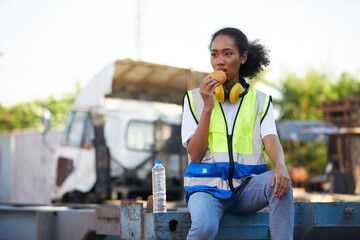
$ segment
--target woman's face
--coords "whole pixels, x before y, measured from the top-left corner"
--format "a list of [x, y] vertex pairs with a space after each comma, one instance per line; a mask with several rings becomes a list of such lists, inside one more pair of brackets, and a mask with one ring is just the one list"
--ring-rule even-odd
[[239, 81], [239, 73], [240, 65], [246, 61], [247, 55], [247, 51], [241, 56], [238, 48], [235, 43], [233, 39], [226, 35], [218, 35], [213, 41], [211, 45], [211, 64], [214, 70], [223, 70], [226, 74], [227, 78], [226, 85], [228, 86], [235, 83]]

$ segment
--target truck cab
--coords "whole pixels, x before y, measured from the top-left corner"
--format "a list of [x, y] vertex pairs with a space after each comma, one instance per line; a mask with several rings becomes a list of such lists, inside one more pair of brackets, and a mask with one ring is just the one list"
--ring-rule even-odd
[[79, 94], [67, 119], [61, 140], [55, 149], [53, 171], [55, 176], [54, 197], [54, 202], [101, 202], [107, 199], [146, 199], [151, 193], [151, 169], [156, 159], [162, 160], [166, 169], [167, 196], [168, 200], [183, 200], [183, 175], [187, 166], [187, 158], [185, 149], [181, 145], [181, 132], [182, 98], [190, 83], [194, 85], [205, 77], [207, 74], [168, 66], [133, 61], [126, 59], [115, 61], [99, 72]]

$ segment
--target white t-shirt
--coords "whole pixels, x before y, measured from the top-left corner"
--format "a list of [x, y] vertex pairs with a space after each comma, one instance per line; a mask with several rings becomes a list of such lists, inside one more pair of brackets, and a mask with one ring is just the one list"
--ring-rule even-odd
[[[197, 124], [191, 112], [187, 98], [184, 104], [181, 133], [182, 135], [182, 144], [186, 149], [188, 140], [192, 137], [197, 127]], [[262, 140], [266, 136], [272, 134], [277, 135], [277, 131], [273, 114], [273, 106], [271, 102], [270, 103], [269, 108], [261, 124], [261, 134]], [[240, 100], [235, 103], [232, 103], [228, 101], [221, 103], [226, 120], [228, 130], [232, 129], [236, 112], [238, 108], [241, 101]]]

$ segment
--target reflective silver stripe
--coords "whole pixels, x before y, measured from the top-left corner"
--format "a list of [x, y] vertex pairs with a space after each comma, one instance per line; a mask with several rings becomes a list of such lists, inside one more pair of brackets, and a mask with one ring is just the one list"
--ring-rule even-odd
[[253, 130], [252, 136], [253, 154], [261, 154], [262, 152], [262, 147], [261, 130], [261, 126], [260, 121], [261, 123], [261, 117], [267, 95], [265, 93], [258, 91], [256, 91], [255, 106], [255, 114], [256, 118]]
[[191, 90], [194, 104], [196, 113], [198, 118], [198, 121], [200, 121], [201, 114], [203, 110], [204, 105], [203, 101], [199, 92], [200, 89], [198, 88], [196, 89]]
[[[241, 154], [233, 151], [234, 161], [235, 162], [239, 163], [237, 164], [250, 165], [262, 165], [266, 163], [264, 155], [260, 153], [256, 154], [250, 155]], [[210, 151], [207, 151], [201, 163], [208, 163], [212, 164], [218, 162], [229, 162], [228, 158], [228, 154], [227, 152], [221, 153], [216, 153], [210, 154]]]
[[265, 156], [264, 155], [260, 153], [260, 154], [247, 155], [236, 153], [238, 152], [233, 152], [234, 160], [234, 162], [237, 162], [238, 164], [249, 165], [261, 165], [266, 164]]
[[[207, 150], [204, 156], [202, 161], [200, 162], [203, 163], [211, 163], [220, 162], [215, 160], [215, 155], [210, 153], [210, 151], [208, 147]], [[224, 161], [224, 162], [228, 162], [228, 160], [226, 161], [227, 157], [228, 158], [228, 154], [226, 153], [215, 153], [217, 154], [221, 154], [223, 157], [217, 159], [223, 159]]]
[[[184, 177], [184, 186], [186, 187], [190, 187], [202, 185], [212, 187], [216, 187], [217, 189], [224, 190], [230, 190], [229, 184], [227, 180], [223, 180], [223, 179], [217, 177], [211, 178], [198, 178]], [[241, 178], [243, 179], [233, 179], [233, 183], [234, 187], [235, 188], [239, 187], [246, 178]]]
[[226, 181], [221, 179], [221, 178], [216, 177], [212, 178], [196, 178], [184, 177], [184, 186], [189, 187], [201, 185], [203, 185], [211, 187], [217, 187], [218, 189], [225, 190], [230, 190], [230, 188], [227, 179]]
[[260, 91], [256, 91], [256, 95], [255, 104], [257, 109], [255, 109], [255, 112], [257, 116], [259, 113], [261, 117], [261, 115], [263, 110], [267, 95], [264, 93]]
[[246, 179], [249, 177], [245, 177], [240, 179], [235, 179], [233, 178], [232, 180], [234, 188], [236, 188], [240, 186], [245, 180]]

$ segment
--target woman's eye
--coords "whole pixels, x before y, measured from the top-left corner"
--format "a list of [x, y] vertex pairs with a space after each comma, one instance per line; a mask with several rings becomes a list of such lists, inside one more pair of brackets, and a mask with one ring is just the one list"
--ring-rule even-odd
[[215, 53], [211, 53], [211, 56], [214, 57], [217, 55]]
[[233, 55], [231, 54], [233, 53], [229, 52], [224, 54], [227, 56]]

